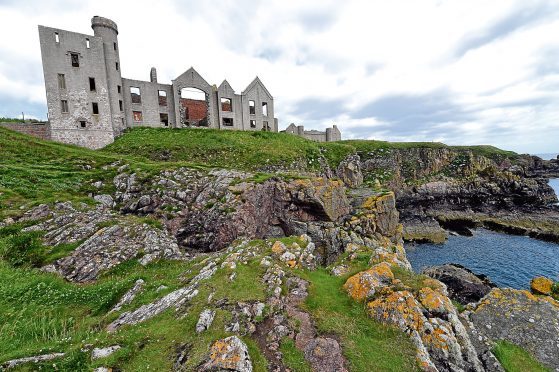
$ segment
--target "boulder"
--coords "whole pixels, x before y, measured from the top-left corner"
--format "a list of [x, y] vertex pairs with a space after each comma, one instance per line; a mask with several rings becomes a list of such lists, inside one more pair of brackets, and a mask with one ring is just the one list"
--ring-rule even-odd
[[210, 352], [206, 360], [199, 369], [199, 371], [220, 371], [243, 372], [252, 372], [253, 368], [246, 344], [236, 336], [231, 336], [226, 338], [215, 341], [210, 348]]
[[311, 340], [307, 345], [304, 352], [305, 358], [311, 365], [313, 371], [336, 372], [348, 372], [344, 365], [345, 361], [342, 354], [342, 350], [338, 342], [331, 338], [319, 337]]
[[530, 284], [531, 290], [534, 294], [543, 295], [551, 295], [552, 291], [553, 284], [554, 284], [552, 280], [548, 278], [539, 276], [533, 279], [532, 279]]
[[109, 356], [120, 349], [121, 349], [121, 345], [114, 345], [109, 347], [101, 348], [94, 348], [92, 351], [91, 357], [93, 360], [103, 358], [105, 358]]
[[440, 226], [438, 222], [433, 218], [425, 217], [426, 218], [414, 217], [402, 221], [403, 227], [403, 237], [405, 241], [426, 242], [431, 242], [437, 244], [445, 242], [448, 237], [448, 232]]
[[391, 266], [386, 261], [373, 266], [368, 270], [356, 274], [349, 278], [344, 285], [344, 288], [354, 300], [361, 301], [373, 296], [377, 290], [390, 284], [394, 278], [394, 275], [391, 270]]
[[477, 302], [488, 293], [496, 286], [489, 278], [483, 275], [477, 275], [463, 266], [456, 264], [446, 264], [444, 265], [430, 267], [423, 270], [423, 274], [427, 275], [444, 283], [447, 287], [450, 298], [464, 305], [473, 302]]
[[114, 201], [111, 195], [105, 194], [100, 194], [102, 195], [98, 195], [94, 196], [94, 200], [103, 205], [109, 208], [112, 208], [114, 204]]
[[196, 333], [200, 333], [208, 329], [211, 325], [215, 316], [215, 312], [210, 309], [206, 309], [201, 312], [196, 327]]
[[64, 357], [66, 353], [49, 353], [51, 354], [46, 354], [34, 356], [15, 359], [7, 361], [0, 365], [0, 370], [6, 370], [11, 369], [23, 364], [32, 363], [40, 363]]

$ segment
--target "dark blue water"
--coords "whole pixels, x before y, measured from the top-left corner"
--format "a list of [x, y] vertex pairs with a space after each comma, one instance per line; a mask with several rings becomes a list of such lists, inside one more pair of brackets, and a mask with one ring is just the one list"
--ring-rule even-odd
[[517, 289], [528, 289], [531, 278], [541, 275], [557, 280], [559, 279], [559, 244], [545, 242], [522, 236], [508, 235], [481, 229], [474, 231], [473, 237], [451, 236], [445, 244], [406, 244], [407, 256], [415, 272], [420, 272], [424, 267], [449, 263], [458, 263], [468, 268], [477, 274], [486, 274], [493, 282], [502, 287], [509, 287]]
[[550, 179], [549, 181], [549, 185], [554, 189], [557, 196], [559, 197], [559, 179]]

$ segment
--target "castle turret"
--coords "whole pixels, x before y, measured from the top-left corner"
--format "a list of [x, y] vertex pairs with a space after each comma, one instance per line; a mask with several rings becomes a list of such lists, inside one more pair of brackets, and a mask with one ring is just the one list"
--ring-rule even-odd
[[155, 67], [152, 67], [150, 70], [150, 82], [155, 83], [157, 83], [157, 72]]
[[331, 128], [326, 128], [326, 135], [325, 133], [326, 142], [330, 142], [334, 140], [333, 139], [332, 133], [333, 129]]
[[118, 31], [117, 24], [112, 20], [98, 16], [94, 16], [91, 21], [91, 25], [95, 36], [101, 37], [103, 40], [104, 53], [108, 87], [108, 92], [111, 110], [113, 129], [116, 135], [122, 132], [126, 127], [124, 112], [121, 110], [123, 97], [122, 82], [119, 53], [118, 36]]

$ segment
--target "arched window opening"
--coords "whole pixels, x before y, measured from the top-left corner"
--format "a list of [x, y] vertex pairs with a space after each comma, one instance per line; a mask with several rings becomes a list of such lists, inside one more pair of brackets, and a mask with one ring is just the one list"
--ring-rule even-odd
[[182, 88], [180, 92], [180, 119], [182, 124], [186, 126], [208, 126], [208, 97], [206, 93], [199, 89], [191, 87]]

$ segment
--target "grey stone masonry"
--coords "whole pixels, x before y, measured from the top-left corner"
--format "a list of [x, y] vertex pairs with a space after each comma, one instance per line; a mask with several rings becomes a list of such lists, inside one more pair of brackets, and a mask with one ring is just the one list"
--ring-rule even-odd
[[284, 132], [301, 136], [307, 139], [318, 142], [326, 142], [341, 141], [341, 133], [335, 124], [332, 128], [328, 128], [324, 131], [312, 130], [305, 130], [303, 125], [296, 126], [293, 122], [284, 130]]
[[[172, 128], [197, 127], [253, 131], [278, 131], [278, 121], [275, 117], [274, 98], [257, 76], [239, 95], [225, 79], [219, 87], [210, 84], [192, 67], [168, 84], [158, 83], [156, 68], [151, 68], [148, 81], [125, 79], [121, 74], [117, 24], [110, 19], [95, 16], [90, 20], [94, 35], [82, 34], [39, 25], [39, 34], [45, 83], [51, 140], [97, 149], [108, 145], [127, 128], [140, 126]], [[311, 139], [321, 141], [340, 140], [340, 134], [335, 126], [325, 132], [305, 131], [290, 131]]]

